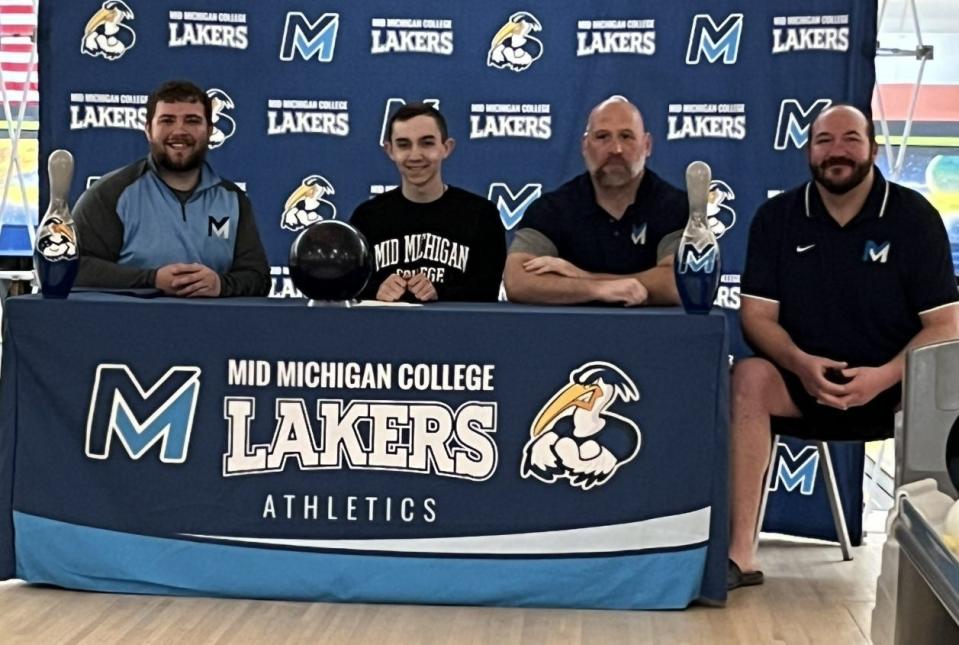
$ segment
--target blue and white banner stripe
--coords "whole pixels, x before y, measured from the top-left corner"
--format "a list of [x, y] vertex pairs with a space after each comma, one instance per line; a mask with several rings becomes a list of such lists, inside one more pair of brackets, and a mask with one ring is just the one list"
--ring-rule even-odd
[[[315, 551], [254, 544], [223, 544], [184, 539], [152, 537], [77, 525], [14, 511], [17, 576], [29, 582], [106, 592], [350, 602], [376, 602], [626, 609], [679, 609], [701, 596], [707, 556], [706, 533], [690, 532], [683, 538], [662, 533], [660, 540], [644, 540], [634, 526], [632, 541], [608, 540], [608, 548], [626, 548], [634, 551], [625, 553], [573, 553], [569, 548], [597, 549], [598, 545], [554, 546], [548, 553], [567, 553], [561, 557], [509, 554], [490, 557], [486, 546], [474, 556], [418, 553], [369, 554]], [[708, 509], [692, 512], [695, 526], [708, 516]], [[566, 531], [546, 532], [554, 540], [569, 535]], [[699, 543], [677, 546], [687, 538]], [[643, 543], [652, 550], [634, 552]], [[511, 536], [495, 536], [498, 542]]]
[[389, 539], [308, 539], [251, 537], [202, 534], [181, 534], [186, 538], [232, 542], [244, 544], [305, 549], [462, 555], [466, 556], [489, 555], [508, 555], [549, 556], [573, 554], [632, 552], [650, 550], [665, 550], [705, 543], [709, 538], [710, 506], [695, 511], [622, 524], [528, 533], [453, 537]]

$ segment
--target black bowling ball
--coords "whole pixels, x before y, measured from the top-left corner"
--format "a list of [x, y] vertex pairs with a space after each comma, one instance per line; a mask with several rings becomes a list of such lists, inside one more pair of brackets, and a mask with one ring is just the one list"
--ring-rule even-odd
[[342, 301], [354, 299], [367, 284], [373, 269], [373, 261], [368, 242], [360, 232], [349, 224], [335, 220], [324, 220], [309, 226], [296, 237], [291, 247], [289, 262], [290, 276], [295, 286], [308, 298], [315, 300]]
[[957, 418], [952, 427], [947, 441], [945, 459], [948, 473], [954, 487], [959, 491], [959, 418]]

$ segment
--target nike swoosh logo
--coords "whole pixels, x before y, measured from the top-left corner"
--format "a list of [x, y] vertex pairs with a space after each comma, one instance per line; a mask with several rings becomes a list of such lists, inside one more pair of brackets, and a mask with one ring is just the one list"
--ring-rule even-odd
[[803, 253], [815, 247], [815, 244], [809, 244], [811, 245], [803, 246], [797, 246], [796, 248], [796, 252], [799, 253]]

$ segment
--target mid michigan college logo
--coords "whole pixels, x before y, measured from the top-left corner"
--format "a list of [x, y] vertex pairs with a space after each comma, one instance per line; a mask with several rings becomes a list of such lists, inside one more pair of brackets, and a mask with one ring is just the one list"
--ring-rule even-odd
[[339, 24], [339, 13], [324, 13], [314, 21], [310, 21], [302, 12], [288, 12], [286, 18], [279, 58], [283, 61], [292, 61], [296, 53], [305, 61], [315, 56], [318, 62], [325, 63], [332, 62], [334, 54]]
[[371, 54], [416, 53], [448, 56], [453, 54], [454, 48], [453, 22], [449, 19], [391, 18], [372, 18], [371, 23]]
[[101, 7], [88, 21], [85, 27], [81, 41], [81, 53], [93, 57], [102, 57], [110, 61], [117, 60], [136, 44], [136, 33], [130, 26], [123, 24], [125, 20], [133, 20], [135, 16], [131, 8], [121, 0], [106, 0]]
[[800, 495], [809, 496], [814, 493], [819, 463], [819, 455], [816, 447], [811, 445], [803, 446], [798, 452], [794, 452], [788, 443], [778, 442], [774, 462], [769, 466], [773, 470], [774, 476], [769, 488], [770, 492], [780, 491], [780, 487], [787, 492], [794, 492], [798, 487]]
[[247, 49], [249, 42], [247, 20], [247, 14], [243, 13], [191, 11], [173, 10], [168, 13], [168, 25], [169, 33], [168, 46], [174, 48], [192, 46], [217, 47], [241, 50]]
[[493, 104], [475, 103], [471, 105], [470, 124], [470, 139], [503, 138], [528, 138], [542, 140], [547, 140], [552, 136], [551, 108], [550, 104]]
[[230, 216], [225, 216], [218, 218], [212, 215], [208, 215], [208, 236], [225, 240], [229, 240], [230, 236]]
[[71, 227], [65, 225], [62, 219], [57, 216], [51, 216], [41, 230], [37, 240], [37, 251], [46, 259], [54, 262], [77, 259], [77, 250], [75, 236]]
[[742, 140], [746, 137], [746, 122], [745, 105], [741, 103], [727, 103], [717, 104], [707, 103], [705, 104], [669, 104], [668, 109], [668, 129], [667, 140], [675, 140], [691, 138], [708, 138]]
[[595, 20], [578, 20], [576, 36], [577, 42], [576, 57], [599, 55], [626, 54], [651, 56], [656, 52], [655, 33], [655, 21], [651, 19], [597, 19]]
[[712, 243], [708, 243], [700, 247], [693, 243], [680, 244], [679, 250], [678, 267], [678, 274], [695, 273], [712, 273], [716, 268], [719, 248], [717, 244]]
[[781, 102], [774, 143], [774, 150], [786, 150], [790, 142], [798, 149], [802, 149], [807, 144], [810, 126], [820, 112], [831, 104], [831, 99], [821, 98], [814, 101], [807, 109], [795, 99], [786, 99]]
[[777, 16], [773, 18], [772, 39], [772, 54], [780, 54], [801, 51], [822, 51], [845, 52], [849, 49], [849, 14], [837, 15], [809, 15]]
[[530, 34], [542, 31], [543, 27], [537, 18], [531, 13], [524, 11], [520, 11], [512, 14], [504, 25], [500, 28], [491, 41], [487, 56], [487, 66], [499, 69], [508, 69], [518, 73], [524, 71], [542, 56], [544, 43]]
[[160, 443], [160, 461], [166, 463], [182, 463], [186, 461], [199, 391], [201, 371], [197, 366], [175, 366], [168, 369], [149, 389], [145, 389], [127, 365], [117, 364], [102, 364], [97, 367], [86, 426], [85, 453], [89, 459], [105, 460], [110, 456], [112, 439], [116, 434], [130, 459], [138, 460], [156, 443]]
[[129, 129], [142, 131], [146, 121], [146, 95], [75, 92], [70, 94], [70, 130], [76, 130], [92, 128], [101, 129]]
[[525, 478], [532, 477], [549, 484], [565, 479], [569, 485], [587, 490], [606, 483], [620, 467], [634, 459], [639, 452], [641, 441], [640, 429], [633, 420], [610, 410], [619, 402], [630, 403], [640, 399], [639, 391], [632, 379], [616, 366], [606, 362], [596, 361], [584, 364], [570, 373], [568, 384], [552, 396], [544, 405], [530, 426], [530, 437], [524, 448], [520, 475]]
[[694, 16], [687, 49], [686, 61], [687, 65], [697, 65], [704, 57], [710, 64], [722, 59], [723, 64], [729, 65], [737, 63], [743, 24], [743, 14], [739, 13], [729, 14], [718, 26], [709, 14], [698, 14]]
[[349, 102], [345, 100], [289, 99], [268, 99], [267, 104], [268, 135], [303, 134], [312, 134], [344, 137], [349, 135], [350, 130], [349, 117]]
[[493, 182], [488, 189], [487, 199], [495, 204], [499, 212], [501, 220], [506, 230], [512, 230], [522, 219], [529, 205], [542, 195], [542, 183], [527, 183], [519, 190], [515, 192], [505, 182]]
[[220, 147], [236, 132], [236, 123], [230, 113], [235, 107], [233, 100], [223, 89], [212, 88], [206, 91], [212, 102], [212, 119], [213, 130], [210, 136], [209, 145], [210, 150]]
[[736, 211], [727, 203], [735, 200], [735, 193], [727, 183], [721, 180], [711, 180], [707, 200], [707, 222], [711, 230], [717, 239], [721, 237], [736, 224]]
[[863, 262], [868, 262], [884, 264], [888, 261], [891, 245], [889, 241], [879, 243], [872, 240], [867, 240], [862, 258]]
[[[243, 395], [226, 396], [223, 401], [224, 417], [227, 421], [228, 445], [223, 457], [223, 476], [241, 476], [283, 471], [291, 461], [298, 470], [385, 470], [478, 481], [492, 477], [498, 462], [498, 449], [494, 438], [498, 425], [498, 402], [474, 400], [478, 392], [493, 392], [493, 365], [474, 364], [368, 363], [317, 361], [269, 361], [250, 359], [229, 359], [227, 385], [247, 388]], [[249, 396], [249, 387], [300, 388], [323, 394], [330, 390], [433, 391], [460, 392], [466, 400], [456, 407], [447, 402], [416, 400], [358, 398], [348, 399], [277, 397], [258, 416], [256, 398]], [[256, 418], [273, 429], [270, 442], [252, 443]]]
[[337, 212], [336, 206], [325, 197], [336, 194], [332, 184], [324, 177], [320, 175], [311, 175], [306, 177], [301, 181], [300, 186], [291, 193], [286, 202], [281, 220], [281, 228], [295, 232], [299, 231], [316, 222], [326, 219], [335, 219]]

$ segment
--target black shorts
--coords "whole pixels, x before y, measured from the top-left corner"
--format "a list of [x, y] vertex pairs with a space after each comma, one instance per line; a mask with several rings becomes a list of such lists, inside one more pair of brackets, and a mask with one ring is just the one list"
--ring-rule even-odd
[[777, 366], [791, 399], [802, 414], [803, 420], [773, 422], [773, 432], [806, 439], [852, 441], [867, 441], [891, 438], [894, 432], [894, 419], [901, 400], [901, 384], [897, 384], [879, 394], [865, 405], [853, 407], [845, 411], [818, 403], [805, 389], [796, 375]]

